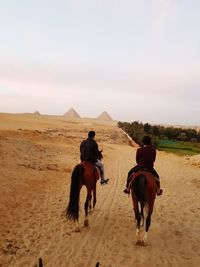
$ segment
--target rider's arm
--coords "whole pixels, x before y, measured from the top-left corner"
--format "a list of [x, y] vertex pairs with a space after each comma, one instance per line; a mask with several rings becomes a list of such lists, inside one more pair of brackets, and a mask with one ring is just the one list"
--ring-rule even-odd
[[137, 149], [136, 156], [136, 163], [139, 164], [141, 160], [140, 159], [140, 149]]

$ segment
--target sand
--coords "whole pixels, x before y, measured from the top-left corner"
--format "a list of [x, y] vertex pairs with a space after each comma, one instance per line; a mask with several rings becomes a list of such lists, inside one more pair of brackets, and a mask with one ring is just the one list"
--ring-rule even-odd
[[[192, 159], [162, 152], [158, 152], [155, 167], [159, 173], [164, 194], [156, 199], [151, 225], [148, 237], [148, 246], [144, 247], [136, 246], [135, 225], [131, 198], [123, 193], [127, 172], [135, 164], [135, 157], [136, 147], [129, 145], [130, 141], [124, 133], [112, 123], [98, 123], [98, 121], [68, 122], [63, 119], [45, 116], [0, 114], [0, 165], [1, 169], [0, 180], [0, 266], [17, 266], [22, 267], [38, 266], [38, 259], [42, 258], [45, 267], [94, 267], [98, 261], [101, 267], [142, 267], [147, 266], [200, 267], [200, 169], [198, 164], [192, 165]], [[95, 130], [97, 134], [96, 139], [103, 151], [106, 176], [110, 178], [109, 184], [105, 186], [97, 185], [97, 206], [90, 216], [90, 225], [87, 229], [83, 225], [84, 214], [83, 207], [85, 196], [85, 189], [81, 190], [80, 216], [81, 232], [76, 234], [73, 222], [68, 222], [65, 217], [65, 211], [68, 202], [71, 172], [73, 168], [79, 161], [79, 144], [87, 135], [88, 130]]]

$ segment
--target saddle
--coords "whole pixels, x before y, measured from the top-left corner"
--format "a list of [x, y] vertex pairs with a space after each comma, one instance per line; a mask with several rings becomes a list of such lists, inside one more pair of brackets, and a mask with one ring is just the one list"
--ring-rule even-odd
[[154, 179], [155, 179], [157, 185], [158, 182], [159, 184], [159, 179], [151, 173], [148, 169], [144, 168], [143, 169], [138, 171], [134, 173], [130, 176], [130, 181], [128, 187], [128, 191], [130, 191], [131, 187], [131, 186], [134, 182], [137, 177], [141, 175], [145, 175], [146, 173], [146, 175], [151, 174]]
[[84, 170], [88, 173], [94, 172], [93, 173], [95, 176], [97, 181], [100, 177], [100, 172], [99, 168], [92, 163], [88, 161], [82, 160], [79, 164], [83, 166]]

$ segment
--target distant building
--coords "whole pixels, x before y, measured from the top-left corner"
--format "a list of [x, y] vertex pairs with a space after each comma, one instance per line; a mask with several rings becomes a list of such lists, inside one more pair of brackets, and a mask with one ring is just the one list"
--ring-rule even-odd
[[42, 115], [38, 112], [40, 111], [36, 111], [32, 114], [37, 115]]
[[99, 120], [109, 121], [113, 121], [113, 120], [109, 114], [105, 111], [104, 112], [100, 114], [97, 118]]
[[79, 114], [72, 108], [71, 108], [65, 113], [64, 113], [63, 117], [66, 119], [80, 119], [81, 118]]

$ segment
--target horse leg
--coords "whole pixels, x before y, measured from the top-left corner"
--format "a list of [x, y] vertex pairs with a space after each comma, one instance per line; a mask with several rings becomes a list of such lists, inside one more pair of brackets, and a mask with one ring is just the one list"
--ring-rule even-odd
[[141, 241], [140, 240], [140, 226], [141, 216], [139, 210], [138, 201], [134, 198], [133, 198], [134, 214], [135, 214], [136, 224], [136, 244], [139, 245]]
[[153, 204], [151, 203], [149, 203], [148, 208], [148, 212], [146, 220], [145, 231], [142, 242], [142, 243], [145, 247], [147, 244], [148, 229], [149, 229], [151, 222], [151, 217], [153, 210]]
[[96, 203], [96, 182], [95, 185], [93, 189], [93, 209], [95, 207]]
[[91, 191], [88, 191], [87, 196], [84, 207], [85, 209], [85, 215], [84, 226], [88, 227], [89, 226], [88, 213], [88, 208], [90, 201], [91, 203], [92, 194], [91, 196]]
[[89, 221], [87, 215], [88, 217], [88, 198], [86, 198], [86, 201], [84, 206], [85, 210], [85, 215], [84, 226], [88, 227], [89, 225]]
[[92, 208], [91, 200], [89, 200], [88, 203], [89, 212], [91, 212]]
[[136, 243], [138, 246], [141, 242], [140, 233], [141, 229], [140, 228], [141, 216], [139, 212], [139, 210], [135, 210], [134, 208], [135, 213], [136, 221], [137, 228], [136, 226]]
[[140, 226], [144, 226], [144, 202], [140, 202], [141, 211], [140, 214], [142, 220], [142, 224], [140, 221]]
[[78, 220], [75, 220], [75, 232], [80, 232], [80, 229]]

